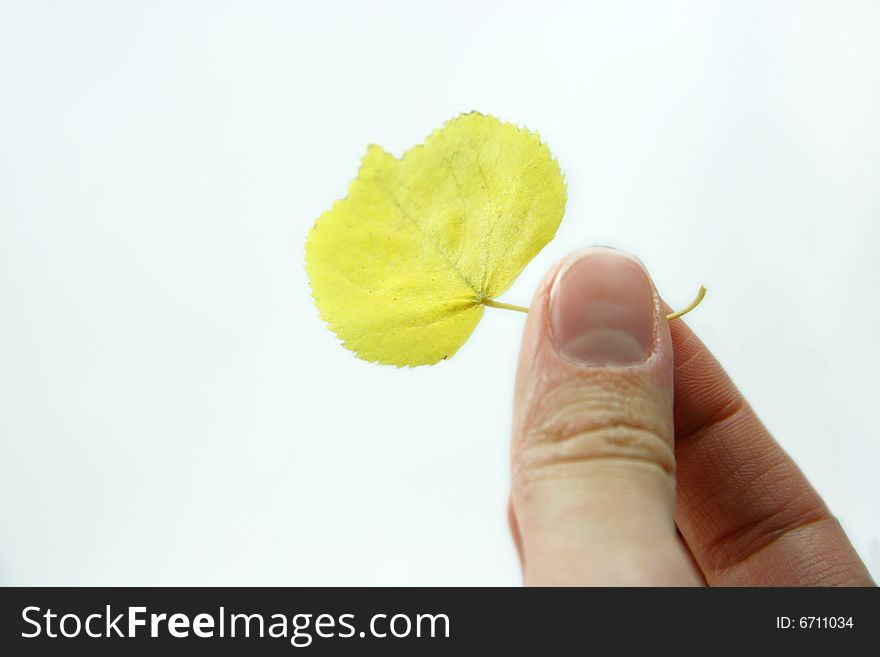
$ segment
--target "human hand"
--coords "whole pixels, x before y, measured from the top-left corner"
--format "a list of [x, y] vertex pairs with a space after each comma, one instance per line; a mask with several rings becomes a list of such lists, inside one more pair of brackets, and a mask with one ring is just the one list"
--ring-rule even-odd
[[872, 585], [872, 579], [835, 518], [788, 455], [776, 443], [711, 354], [683, 322], [665, 320], [667, 311], [645, 270], [635, 258], [611, 249], [592, 248], [570, 255], [550, 270], [535, 295], [524, 331], [516, 385], [512, 441], [511, 526], [527, 585], [776, 585]]

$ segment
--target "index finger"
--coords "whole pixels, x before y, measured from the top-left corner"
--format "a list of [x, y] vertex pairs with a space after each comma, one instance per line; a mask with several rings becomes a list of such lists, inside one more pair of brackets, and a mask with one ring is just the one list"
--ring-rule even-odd
[[872, 585], [872, 579], [839, 523], [790, 457], [772, 437], [714, 357], [683, 321], [670, 322], [675, 361], [674, 408], [677, 493], [676, 523], [709, 585], [785, 586]]

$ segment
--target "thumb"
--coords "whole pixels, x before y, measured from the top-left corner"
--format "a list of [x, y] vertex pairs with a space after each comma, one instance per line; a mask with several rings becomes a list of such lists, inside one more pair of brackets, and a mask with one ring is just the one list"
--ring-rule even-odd
[[526, 321], [517, 376], [513, 424], [511, 501], [514, 529], [520, 543], [525, 583], [544, 585], [698, 584], [702, 581], [678, 536], [674, 521], [675, 492], [673, 426], [673, 356], [669, 327], [652, 281], [638, 259], [607, 248], [591, 248], [570, 255], [553, 268], [538, 289]]

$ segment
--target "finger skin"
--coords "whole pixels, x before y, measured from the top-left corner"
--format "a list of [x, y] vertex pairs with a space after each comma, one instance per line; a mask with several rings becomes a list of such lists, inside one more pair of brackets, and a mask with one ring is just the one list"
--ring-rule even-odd
[[678, 502], [675, 521], [710, 586], [818, 586], [829, 585], [870, 586], [874, 582], [835, 518], [789, 456], [770, 435], [713, 356], [683, 321], [670, 321], [675, 357], [675, 422]]
[[511, 490], [512, 525], [517, 526], [525, 583], [532, 585], [695, 585], [703, 583], [679, 538], [674, 522], [675, 495], [672, 400], [672, 347], [666, 319], [656, 322], [655, 351], [643, 364], [627, 367], [586, 367], [563, 356], [555, 345], [549, 317], [552, 289], [577, 253], [555, 266], [539, 286], [526, 321], [517, 377], [511, 456], [512, 473]]

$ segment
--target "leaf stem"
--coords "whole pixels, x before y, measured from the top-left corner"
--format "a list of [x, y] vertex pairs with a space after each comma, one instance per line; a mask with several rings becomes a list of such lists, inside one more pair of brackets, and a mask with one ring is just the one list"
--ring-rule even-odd
[[[695, 298], [689, 305], [682, 309], [667, 315], [666, 319], [670, 321], [682, 317], [696, 308], [702, 301], [706, 294], [706, 290], [705, 286], [701, 285]], [[528, 313], [528, 308], [522, 306], [500, 302], [489, 298], [485, 298], [480, 302], [485, 306], [524, 313]]]
[[496, 308], [515, 311], [524, 313], [528, 313], [528, 308], [522, 306], [500, 302], [485, 297], [482, 301], [483, 305]]
[[688, 313], [697, 307], [703, 300], [706, 294], [706, 290], [705, 286], [701, 285], [697, 294], [693, 301], [686, 307], [676, 312], [667, 315], [667, 320], [674, 320]]

